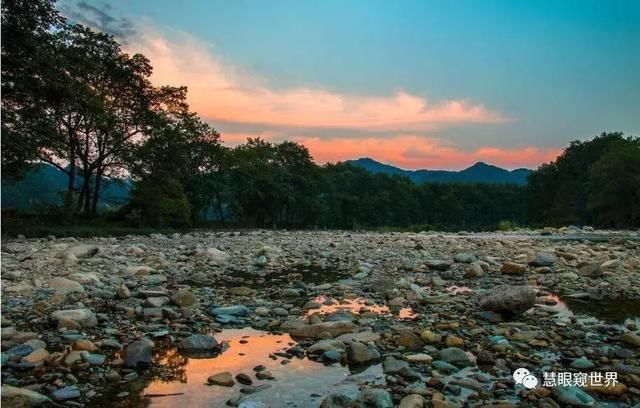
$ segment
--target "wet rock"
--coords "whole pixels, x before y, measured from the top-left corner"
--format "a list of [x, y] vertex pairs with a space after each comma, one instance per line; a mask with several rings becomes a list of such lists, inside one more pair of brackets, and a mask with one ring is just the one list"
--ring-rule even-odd
[[235, 378], [239, 383], [245, 385], [249, 385], [253, 384], [253, 381], [250, 376], [244, 373], [240, 373], [236, 375]]
[[509, 315], [517, 315], [522, 313], [534, 306], [536, 297], [535, 291], [529, 286], [512, 286], [504, 285], [495, 287], [486, 293], [480, 296], [478, 303], [481, 309]]
[[526, 266], [518, 263], [510, 262], [506, 262], [502, 265], [501, 270], [500, 270], [502, 274], [509, 275], [521, 275], [525, 274], [527, 269]]
[[229, 372], [222, 372], [208, 377], [207, 382], [212, 385], [218, 385], [228, 387], [232, 387], [235, 383], [232, 374]]
[[588, 394], [580, 389], [581, 388], [570, 386], [572, 387], [553, 387], [552, 390], [554, 396], [557, 401], [566, 404], [579, 407], [591, 407], [595, 405], [595, 400]]
[[328, 351], [337, 351], [341, 353], [346, 351], [346, 347], [344, 342], [340, 340], [335, 339], [331, 340], [322, 340], [315, 343], [307, 348], [306, 352], [311, 355], [316, 354], [320, 354], [324, 353]]
[[349, 361], [355, 364], [362, 364], [377, 360], [381, 357], [379, 352], [374, 346], [366, 345], [359, 342], [355, 342], [350, 344], [347, 348], [347, 357]]
[[152, 347], [149, 341], [145, 340], [139, 340], [130, 344], [127, 348], [125, 352], [125, 366], [132, 368], [147, 368], [153, 364], [152, 357]]
[[7, 384], [3, 384], [1, 388], [1, 394], [4, 406], [5, 399], [26, 398], [29, 402], [31, 406], [40, 406], [49, 404], [51, 401], [48, 397], [39, 393], [25, 388], [15, 387]]
[[60, 310], [55, 312], [51, 315], [51, 319], [59, 323], [66, 320], [71, 321], [77, 323], [80, 327], [84, 327], [88, 328], [97, 326], [98, 322], [96, 316], [91, 310], [87, 309], [72, 309], [70, 310]]
[[202, 353], [211, 352], [219, 349], [219, 344], [213, 336], [209, 336], [200, 334], [194, 334], [187, 337], [178, 343], [178, 350], [188, 353]]

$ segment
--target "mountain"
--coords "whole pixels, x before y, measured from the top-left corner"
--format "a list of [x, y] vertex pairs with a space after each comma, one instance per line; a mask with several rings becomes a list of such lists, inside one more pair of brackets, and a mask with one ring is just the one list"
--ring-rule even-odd
[[371, 172], [405, 176], [417, 183], [444, 183], [448, 182], [465, 183], [515, 184], [522, 185], [526, 184], [528, 176], [532, 170], [522, 168], [509, 171], [502, 168], [481, 162], [479, 162], [470, 167], [460, 171], [434, 170], [406, 170], [390, 165], [378, 162], [370, 158], [359, 158], [361, 159], [345, 161], [346, 163], [363, 168]]
[[[22, 179], [14, 183], [3, 180], [2, 185], [1, 204], [3, 208], [12, 208], [29, 211], [51, 206], [59, 206], [63, 204], [64, 193], [67, 188], [68, 180], [66, 174], [55, 167], [48, 164], [38, 164], [28, 171]], [[129, 200], [130, 181], [104, 180], [100, 203], [101, 209], [108, 209], [121, 206]], [[81, 184], [82, 178], [80, 177], [77, 183]]]

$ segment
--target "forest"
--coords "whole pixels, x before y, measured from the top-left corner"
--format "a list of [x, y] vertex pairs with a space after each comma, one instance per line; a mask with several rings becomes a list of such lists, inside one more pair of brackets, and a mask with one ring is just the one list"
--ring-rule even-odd
[[[373, 173], [345, 163], [316, 164], [305, 146], [292, 142], [270, 142], [254, 138], [234, 148], [222, 145], [223, 136], [189, 109], [186, 87], [152, 84], [153, 63], [141, 54], [128, 55], [114, 37], [65, 20], [50, 0], [11, 0], [2, 3], [2, 181], [19, 181], [35, 164], [47, 163], [65, 174], [67, 179], [62, 207], [51, 210], [51, 222], [84, 222], [98, 218], [126, 225], [181, 228], [210, 225], [277, 228], [377, 228], [382, 227], [451, 230], [487, 230], [525, 226], [590, 225], [609, 228], [636, 228], [640, 226], [640, 139], [617, 132], [603, 133], [589, 140], [572, 142], [555, 161], [541, 166], [531, 174], [525, 186], [509, 184], [440, 183], [417, 184], [405, 177]], [[106, 183], [126, 179], [134, 184], [128, 204], [107, 214], [99, 210]]]

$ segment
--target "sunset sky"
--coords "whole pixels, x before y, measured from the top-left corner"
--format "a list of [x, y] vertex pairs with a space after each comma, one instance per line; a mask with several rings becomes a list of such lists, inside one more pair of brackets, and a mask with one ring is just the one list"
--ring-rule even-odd
[[317, 163], [367, 157], [406, 168], [462, 169], [480, 160], [508, 168], [533, 167], [553, 159], [570, 140], [586, 139], [606, 130], [640, 136], [640, 0], [520, 1], [516, 0], [418, 1], [351, 0], [233, 1], [120, 0], [104, 1], [61, 0], [59, 7], [69, 19], [116, 35], [129, 53], [139, 52], [149, 57], [154, 68], [153, 82], [159, 85], [187, 85], [191, 107], [222, 134], [223, 141], [230, 146], [258, 136], [270, 141], [293, 140], [306, 144]]

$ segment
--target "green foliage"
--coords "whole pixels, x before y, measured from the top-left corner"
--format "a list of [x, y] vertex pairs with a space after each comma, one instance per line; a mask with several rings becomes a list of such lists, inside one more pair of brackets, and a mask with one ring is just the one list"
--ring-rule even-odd
[[129, 214], [129, 219], [143, 226], [166, 227], [184, 227], [190, 225], [190, 205], [182, 186], [177, 179], [171, 176], [163, 174], [154, 174], [142, 179], [136, 186], [132, 194], [132, 198], [127, 210]]
[[565, 225], [570, 224], [591, 224], [604, 227], [636, 227], [640, 225], [638, 213], [638, 197], [640, 165], [638, 159], [640, 139], [629, 137], [625, 138], [620, 132], [602, 134], [589, 141], [573, 141], [570, 145], [556, 161], [542, 166], [529, 176], [527, 189], [528, 217], [529, 221], [535, 224]]
[[509, 220], [500, 220], [502, 221], [498, 222], [496, 230], [500, 231], [510, 231], [514, 230], [518, 227], [517, 226], [513, 221]]

